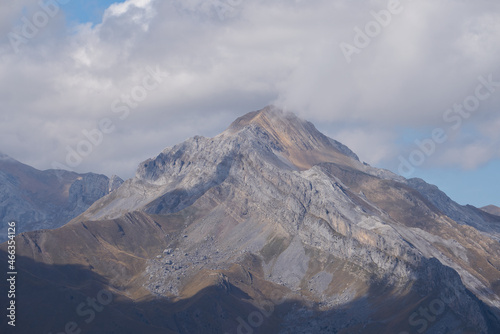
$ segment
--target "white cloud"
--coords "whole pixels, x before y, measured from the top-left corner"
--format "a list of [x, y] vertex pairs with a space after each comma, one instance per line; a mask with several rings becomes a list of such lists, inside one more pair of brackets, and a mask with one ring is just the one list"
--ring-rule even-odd
[[365, 128], [348, 128], [332, 134], [330, 136], [335, 138], [339, 141], [345, 143], [349, 143], [349, 147], [357, 154], [360, 160], [368, 162], [371, 164], [378, 165], [388, 158], [395, 158], [395, 155], [398, 151], [395, 145], [396, 136], [394, 134], [383, 129]]
[[[351, 146], [363, 159], [372, 164], [387, 164], [398, 155], [397, 135], [402, 128], [424, 129], [443, 125], [442, 116], [444, 111], [473, 92], [479, 75], [492, 74], [500, 82], [500, 5], [495, 1], [402, 1], [404, 8], [380, 34], [348, 64], [339, 47], [340, 42], [352, 42], [355, 26], [362, 27], [373, 18], [370, 12], [387, 8], [387, 1], [362, 2], [341, 0], [271, 1], [131, 0], [112, 6], [105, 12], [102, 23], [94, 26], [84, 25], [65, 31], [62, 17], [57, 17], [14, 55], [6, 37], [0, 43], [3, 60], [0, 64], [2, 110], [0, 114], [0, 150], [39, 168], [50, 168], [51, 162], [64, 160], [67, 146], [73, 146], [83, 139], [82, 130], [94, 128], [101, 118], [111, 117], [118, 128], [76, 168], [80, 171], [93, 170], [130, 176], [139, 160], [197, 133], [212, 135], [221, 130], [236, 116], [274, 102], [316, 122], [329, 122], [345, 130], [329, 134]], [[465, 122], [483, 136], [476, 146], [457, 137], [444, 144], [441, 152], [451, 151], [433, 156], [429, 163], [474, 167], [466, 165], [457, 158], [465, 150], [467, 155], [481, 163], [495, 157], [495, 129], [490, 120], [500, 104], [500, 90]], [[144, 79], [146, 68], [158, 66], [170, 76], [121, 122], [111, 110], [112, 102], [130, 91]], [[23, 14], [20, 1], [13, 5], [0, 4], [0, 32], [5, 36], [18, 24]]]
[[497, 117], [492, 119], [487, 122], [480, 124], [479, 128], [483, 136], [487, 138], [491, 141], [500, 141], [500, 118], [498, 115]]
[[491, 160], [500, 158], [500, 152], [498, 149], [499, 142], [496, 142], [494, 146], [489, 143], [479, 141], [458, 147], [453, 147], [446, 150], [443, 154], [438, 157], [438, 162], [442, 165], [447, 167], [454, 166], [459, 166], [467, 170], [472, 170], [484, 165]]

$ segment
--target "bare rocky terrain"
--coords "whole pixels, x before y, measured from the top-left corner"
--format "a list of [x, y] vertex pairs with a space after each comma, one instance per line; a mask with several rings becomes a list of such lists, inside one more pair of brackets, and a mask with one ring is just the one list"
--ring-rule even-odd
[[[37, 327], [41, 332], [60, 331], [68, 321], [75, 321], [84, 331], [94, 333], [461, 333], [500, 333], [500, 218], [470, 206], [459, 206], [436, 187], [417, 179], [407, 180], [390, 172], [365, 165], [344, 145], [323, 135], [310, 123], [271, 107], [239, 117], [226, 131], [213, 138], [195, 137], [164, 151], [139, 165], [135, 177], [126, 181], [117, 189], [93, 203], [86, 211], [58, 230], [26, 232], [17, 237], [19, 264], [19, 299], [24, 301], [22, 331]], [[114, 298], [90, 322], [75, 311], [82, 302], [97, 295], [107, 290]]]

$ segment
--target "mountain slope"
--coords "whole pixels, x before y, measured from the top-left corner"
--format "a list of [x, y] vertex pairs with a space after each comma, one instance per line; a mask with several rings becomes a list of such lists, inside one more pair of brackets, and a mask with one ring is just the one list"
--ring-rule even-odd
[[32, 230], [58, 228], [83, 212], [93, 203], [119, 186], [123, 181], [115, 176], [111, 179], [105, 176], [91, 173], [87, 174], [80, 174], [59, 170], [53, 170], [41, 171], [21, 163], [0, 152], [0, 219], [2, 223], [0, 241], [6, 241], [6, 223], [10, 221], [17, 222], [17, 233]]
[[[444, 212], [441, 204], [415, 183], [388, 172], [365, 165], [345, 146], [321, 134], [309, 123], [271, 107], [240, 117], [223, 133], [213, 138], [194, 137], [140, 164], [135, 178], [128, 180], [115, 191], [97, 201], [85, 212], [60, 229], [21, 234], [18, 248], [23, 274], [23, 300], [58, 298], [57, 309], [70, 317], [79, 301], [103, 289], [113, 294], [115, 302], [106, 308], [108, 323], [101, 319], [86, 325], [91, 332], [150, 333], [239, 333], [252, 331], [266, 333], [358, 333], [441, 332], [444, 327], [451, 333], [497, 333], [500, 329], [500, 247], [499, 242], [471, 225], [482, 225], [481, 221], [457, 222]], [[42, 322], [48, 313], [33, 302], [26, 311], [37, 316], [28, 317], [44, 331], [55, 330], [65, 324]]]
[[463, 206], [456, 203], [434, 185], [427, 184], [424, 180], [414, 178], [408, 180], [407, 184], [418, 191], [442, 212], [461, 225], [468, 225], [473, 227], [484, 234], [500, 241], [500, 224], [498, 224], [500, 218], [489, 214], [483, 210], [470, 205]]

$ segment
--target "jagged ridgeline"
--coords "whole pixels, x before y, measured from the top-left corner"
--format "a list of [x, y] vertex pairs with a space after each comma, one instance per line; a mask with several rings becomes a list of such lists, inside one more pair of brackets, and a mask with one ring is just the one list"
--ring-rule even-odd
[[65, 326], [91, 333], [421, 333], [500, 333], [500, 217], [472, 207], [458, 205], [435, 187], [417, 179], [407, 180], [395, 174], [365, 164], [346, 146], [322, 134], [310, 123], [272, 107], [241, 116], [224, 132], [213, 138], [195, 137], [165, 150], [155, 157], [139, 164], [135, 177], [124, 182], [120, 187], [98, 200], [83, 213], [59, 229], [24, 233], [17, 237], [19, 274], [19, 329], [25, 332], [64, 332]]

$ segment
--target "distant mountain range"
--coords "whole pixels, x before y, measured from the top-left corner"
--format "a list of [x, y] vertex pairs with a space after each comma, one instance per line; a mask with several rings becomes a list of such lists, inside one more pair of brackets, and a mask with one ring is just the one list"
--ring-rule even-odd
[[482, 208], [480, 208], [484, 211], [491, 214], [495, 215], [500, 216], [500, 207], [498, 207], [494, 205], [490, 205]]
[[[436, 187], [418, 179], [408, 179], [361, 162], [349, 148], [321, 133], [310, 123], [272, 106], [239, 117], [222, 133], [212, 138], [193, 137], [139, 164], [135, 177], [126, 181], [113, 191], [102, 178], [102, 189], [109, 191], [67, 224], [57, 229], [22, 233], [17, 238], [19, 320], [17, 329], [21, 332], [61, 332], [68, 327], [90, 333], [266, 333], [500, 333], [500, 217], [477, 208], [458, 205]], [[75, 203], [68, 194], [60, 203]], [[0, 248], [3, 257], [8, 247], [4, 242]], [[47, 188], [64, 189], [58, 182]], [[26, 185], [34, 193], [43, 188]], [[0, 329], [7, 329], [6, 319], [2, 319]], [[82, 194], [81, 187], [75, 187], [75, 194]]]
[[82, 174], [60, 170], [53, 170], [41, 171], [19, 162], [4, 154], [0, 153], [0, 219], [2, 225], [0, 229], [0, 242], [7, 240], [6, 223], [10, 221], [17, 221], [17, 233], [36, 230], [58, 228], [83, 212], [94, 202], [120, 186], [124, 181], [114, 175], [110, 180], [107, 176], [90, 173]]

